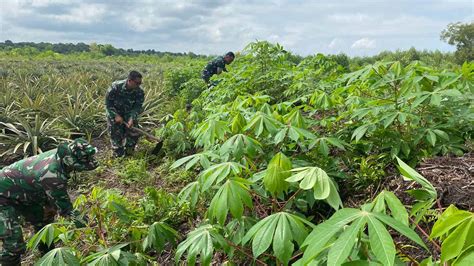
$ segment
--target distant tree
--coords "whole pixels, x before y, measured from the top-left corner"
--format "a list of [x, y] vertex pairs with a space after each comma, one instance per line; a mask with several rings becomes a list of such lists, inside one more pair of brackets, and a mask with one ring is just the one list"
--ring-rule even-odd
[[447, 28], [441, 32], [440, 39], [451, 45], [455, 45], [456, 49], [455, 56], [458, 63], [462, 63], [466, 61], [470, 61], [474, 60], [474, 22], [466, 23], [457, 22], [448, 24]]
[[335, 61], [347, 71], [351, 70], [350, 69], [350, 65], [349, 58], [346, 54], [342, 53], [339, 54], [330, 56], [329, 57], [329, 58], [334, 60]]

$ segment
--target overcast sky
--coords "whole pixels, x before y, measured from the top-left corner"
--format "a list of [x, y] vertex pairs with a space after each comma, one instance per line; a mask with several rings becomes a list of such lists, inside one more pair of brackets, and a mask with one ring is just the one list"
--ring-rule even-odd
[[329, 1], [289, 0], [262, 0], [258, 1], [244, 0], [227, 0], [223, 1], [205, 0], [192, 1], [176, 0], [112, 0], [106, 1], [90, 0], [0, 0], [0, 41], [9, 40], [16, 42], [23, 41], [109, 43], [117, 47], [139, 49], [154, 49], [160, 51], [183, 52], [191, 52], [203, 54], [220, 54], [229, 50], [240, 51], [250, 42], [256, 40], [266, 40], [282, 44], [286, 49], [301, 55], [319, 53], [336, 53], [343, 52], [350, 55], [372, 55], [384, 50], [408, 49], [413, 46], [418, 49], [450, 51], [454, 48], [439, 40], [440, 32], [451, 22], [469, 22], [474, 20], [474, 0], [333, 0]]

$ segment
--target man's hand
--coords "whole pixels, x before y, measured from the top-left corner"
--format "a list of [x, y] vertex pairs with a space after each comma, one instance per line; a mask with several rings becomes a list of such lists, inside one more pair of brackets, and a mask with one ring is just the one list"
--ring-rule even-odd
[[123, 119], [122, 116], [121, 116], [117, 114], [115, 117], [114, 122], [115, 120], [115, 123], [119, 124], [123, 123]]
[[130, 118], [126, 125], [128, 129], [129, 128], [132, 128], [133, 126], [133, 120], [131, 119]]

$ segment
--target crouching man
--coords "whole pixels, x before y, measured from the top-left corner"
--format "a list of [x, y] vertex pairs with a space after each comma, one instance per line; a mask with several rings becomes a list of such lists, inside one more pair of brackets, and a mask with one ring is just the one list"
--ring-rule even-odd
[[[83, 139], [77, 139], [70, 143], [62, 143], [55, 149], [24, 159], [4, 168], [0, 172], [0, 239], [2, 243], [0, 250], [0, 266], [20, 265], [21, 256], [25, 251], [26, 246], [22, 233], [19, 216], [22, 216], [33, 225], [36, 232], [46, 225], [53, 222], [56, 212], [63, 216], [71, 216], [76, 221], [76, 225], [80, 225], [80, 218], [73, 208], [67, 192], [67, 182], [72, 171], [86, 171], [95, 169], [98, 165], [97, 161], [93, 157], [97, 150]], [[43, 244], [38, 247], [43, 256], [50, 249]]]

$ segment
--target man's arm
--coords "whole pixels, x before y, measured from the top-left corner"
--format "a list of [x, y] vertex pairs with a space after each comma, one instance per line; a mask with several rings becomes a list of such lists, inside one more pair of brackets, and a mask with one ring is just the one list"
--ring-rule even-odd
[[218, 69], [217, 74], [220, 74], [222, 71], [227, 72], [227, 71], [224, 59], [222, 58], [218, 58], [220, 59], [216, 60], [215, 65], [216, 63], [216, 69]]
[[107, 114], [108, 118], [113, 120], [117, 114], [117, 111], [114, 104], [115, 104], [115, 100], [117, 96], [118, 90], [117, 86], [114, 83], [108, 90], [106, 95], [106, 99], [105, 101]]
[[144, 91], [140, 88], [137, 93], [136, 98], [136, 100], [132, 108], [130, 118], [134, 120], [134, 121], [137, 120], [139, 114], [141, 114], [143, 110], [144, 96]]
[[51, 203], [57, 208], [60, 215], [65, 216], [72, 215], [73, 207], [67, 192], [67, 179], [60, 177], [55, 177], [47, 175], [41, 178], [41, 183], [46, 194]]

